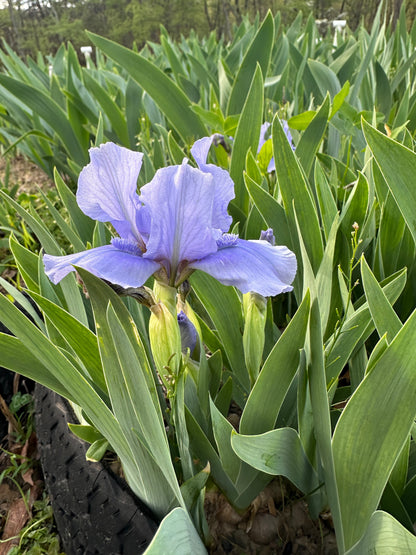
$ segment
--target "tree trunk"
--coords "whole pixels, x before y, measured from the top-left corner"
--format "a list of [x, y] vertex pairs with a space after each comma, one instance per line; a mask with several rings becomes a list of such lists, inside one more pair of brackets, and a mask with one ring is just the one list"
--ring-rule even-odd
[[393, 5], [392, 8], [392, 24], [393, 28], [395, 28], [400, 15], [400, 12], [403, 0], [392, 0]]
[[224, 19], [224, 26], [223, 33], [226, 41], [230, 41], [231, 39], [231, 30], [228, 11], [225, 0], [224, 2], [223, 0], [222, 4]]
[[207, 0], [204, 0], [204, 10], [208, 25], [209, 30], [211, 31], [212, 29], [211, 21], [209, 13], [208, 4]]
[[13, 40], [10, 46], [20, 55], [21, 33], [21, 22], [17, 10], [16, 10], [12, 0], [8, 0], [8, 8], [12, 27], [13, 31]]

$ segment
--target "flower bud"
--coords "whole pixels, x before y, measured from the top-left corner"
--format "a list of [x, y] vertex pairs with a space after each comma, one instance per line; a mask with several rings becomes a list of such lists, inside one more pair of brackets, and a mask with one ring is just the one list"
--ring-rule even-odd
[[266, 230], [262, 230], [260, 236], [260, 240], [262, 240], [266, 241], [272, 245], [273, 247], [275, 244], [275, 237], [273, 233], [273, 229], [269, 228]]
[[243, 335], [243, 346], [246, 366], [250, 377], [251, 384], [253, 386], [259, 374], [262, 359], [265, 340], [265, 326], [267, 311], [267, 300], [262, 296], [254, 292], [250, 292], [243, 295], [243, 306], [245, 319], [245, 323]]
[[157, 370], [162, 380], [168, 391], [168, 396], [173, 394], [175, 390], [175, 382], [180, 370], [181, 360], [181, 336], [176, 313], [176, 290], [168, 286], [160, 285], [155, 288], [155, 296], [160, 300], [151, 307], [151, 314], [149, 322], [149, 337], [153, 356]]
[[181, 338], [182, 351], [185, 355], [188, 351], [192, 354], [196, 346], [197, 340], [198, 338], [196, 329], [194, 325], [183, 311], [178, 313], [177, 319], [179, 326]]
[[[180, 317], [181, 313], [183, 314], [182, 319], [185, 319], [190, 323], [185, 325], [193, 327], [192, 335], [195, 331], [195, 342], [192, 349], [190, 344], [189, 346], [191, 355], [194, 360], [199, 360], [201, 352], [201, 342], [200, 338], [202, 337], [201, 329], [197, 318], [192, 308], [189, 303], [185, 301], [179, 296], [177, 304], [178, 322]], [[182, 345], [182, 351], [185, 352], [183, 348], [187, 346], [183, 340]], [[183, 336], [184, 327], [181, 331], [182, 338]], [[182, 324], [179, 322], [180, 326]]]
[[156, 300], [156, 302], [160, 302], [164, 304], [169, 311], [176, 317], [176, 306], [177, 292], [176, 288], [170, 286], [166, 284], [159, 281], [155, 280], [153, 289], [154, 297]]

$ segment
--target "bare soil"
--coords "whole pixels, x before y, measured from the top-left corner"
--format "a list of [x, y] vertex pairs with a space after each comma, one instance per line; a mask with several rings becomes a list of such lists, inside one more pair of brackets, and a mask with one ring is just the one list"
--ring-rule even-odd
[[8, 164], [9, 166], [8, 186], [18, 185], [18, 195], [22, 192], [31, 193], [35, 192], [40, 188], [44, 190], [54, 185], [52, 181], [47, 174], [36, 165], [21, 155], [16, 156], [18, 157], [12, 158], [0, 157], [0, 182], [2, 186], [6, 186], [6, 169]]
[[205, 510], [212, 537], [211, 555], [239, 555], [243, 554], [258, 555], [288, 555], [293, 554], [334, 555], [338, 553], [332, 520], [329, 513], [322, 514], [317, 520], [311, 520], [307, 504], [296, 489], [285, 479], [277, 477], [265, 488], [246, 511], [240, 514], [228, 502], [222, 494], [217, 491], [206, 492]]
[[[14, 415], [10, 410], [7, 402], [11, 397], [11, 393], [29, 394], [32, 387], [28, 381], [16, 375], [2, 373], [0, 385], [8, 394], [0, 390], [0, 428], [2, 432], [0, 438], [0, 555], [6, 555], [14, 546], [19, 545], [19, 534], [32, 517], [32, 511], [34, 504], [42, 495], [44, 488], [42, 473], [38, 457], [36, 436], [30, 423], [31, 418], [29, 406], [23, 407]], [[6, 394], [6, 398], [3, 397], [2, 393]], [[10, 388], [12, 384], [12, 392]]]
[[[46, 173], [35, 164], [23, 156], [19, 155], [13, 158], [0, 156], [0, 188], [4, 187], [10, 190], [17, 185], [17, 190], [14, 198], [18, 198], [20, 194], [25, 193], [29, 195], [35, 193], [40, 189], [46, 191], [55, 185]], [[5, 268], [1, 273], [1, 277], [12, 282], [16, 279], [17, 271], [15, 267]], [[5, 251], [0, 250], [0, 259], [5, 256]], [[0, 286], [0, 293], [5, 293], [4, 289]]]
[[[3, 440], [2, 450], [0, 454], [0, 473], [5, 472], [5, 477], [0, 484], [0, 555], [6, 555], [12, 547], [19, 544], [19, 534], [31, 518], [33, 505], [40, 497], [44, 488], [40, 467], [37, 463], [36, 437], [34, 433], [23, 444], [12, 440], [12, 436]], [[26, 462], [27, 470], [14, 475], [8, 472], [17, 462], [24, 468]]]

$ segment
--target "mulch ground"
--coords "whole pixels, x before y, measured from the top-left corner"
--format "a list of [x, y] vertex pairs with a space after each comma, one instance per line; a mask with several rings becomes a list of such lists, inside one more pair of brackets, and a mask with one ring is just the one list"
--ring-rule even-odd
[[[36, 435], [33, 431], [30, 437], [22, 442], [18, 440], [13, 416], [10, 412], [6, 401], [1, 395], [0, 400], [0, 506], [0, 555], [5, 555], [15, 546], [19, 544], [19, 534], [32, 517], [33, 504], [42, 497], [44, 490], [44, 484], [37, 449]], [[43, 171], [22, 156], [12, 158], [0, 157], [0, 187], [10, 189], [17, 185], [16, 197], [22, 193], [33, 194], [39, 189], [46, 190], [54, 184]], [[0, 274], [6, 279], [14, 279], [16, 272], [13, 268], [8, 268]], [[16, 392], [19, 387], [19, 382], [16, 378], [14, 387]], [[3, 393], [0, 387], [0, 395]]]
[[[35, 193], [40, 188], [43, 190], [48, 188], [54, 185], [52, 180], [37, 166], [29, 160], [25, 159], [22, 155], [19, 155], [14, 158], [5, 158], [0, 156], [0, 183], [2, 187], [8, 186], [9, 187], [18, 184], [18, 194], [22, 192]], [[6, 171], [7, 167], [9, 172], [8, 177]]]
[[323, 512], [316, 521], [311, 519], [307, 504], [300, 493], [284, 478], [276, 477], [259, 495], [245, 512], [239, 513], [231, 506], [223, 495], [216, 491], [207, 491], [205, 501], [205, 510], [212, 537], [211, 555], [289, 555], [293, 554], [334, 555], [338, 553], [331, 515]]
[[[44, 487], [42, 476], [39, 465], [36, 444], [36, 436], [34, 432], [23, 444], [6, 438], [3, 439], [0, 455], [0, 474], [5, 473], [4, 478], [0, 482], [0, 555], [6, 555], [13, 546], [19, 545], [19, 534], [32, 517], [32, 509], [35, 502], [41, 497]], [[24, 471], [15, 473], [10, 471], [16, 464], [21, 465]]]
[[31, 404], [24, 404], [13, 413], [10, 409], [10, 402], [13, 395], [19, 394], [21, 398], [30, 399], [33, 383], [10, 372], [0, 368], [0, 516], [0, 555], [6, 555], [15, 546], [19, 545], [21, 532], [33, 516], [34, 503], [43, 497], [44, 485], [38, 454], [36, 435], [32, 428]]

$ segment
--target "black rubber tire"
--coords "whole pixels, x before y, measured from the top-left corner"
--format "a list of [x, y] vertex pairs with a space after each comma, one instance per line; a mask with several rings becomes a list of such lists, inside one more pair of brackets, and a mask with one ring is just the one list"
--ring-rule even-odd
[[[0, 394], [3, 398], [8, 406], [12, 397], [14, 373], [4, 368], [0, 367]], [[6, 418], [0, 410], [0, 446], [8, 432], [8, 422]], [[0, 331], [4, 331], [1, 328], [1, 322], [0, 325]]]
[[67, 422], [76, 422], [69, 404], [57, 394], [37, 384], [35, 390], [35, 407], [36, 429], [46, 488], [50, 497], [56, 523], [66, 555], [136, 555], [144, 552], [157, 530], [157, 524], [147, 509], [132, 493], [125, 484], [100, 463], [87, 462], [85, 456], [88, 445], [70, 432]]
[[[13, 385], [15, 373], [0, 366], [0, 394], [8, 406], [13, 396]], [[34, 382], [27, 378], [23, 378], [20, 382], [19, 387], [19, 391], [23, 393], [32, 393], [34, 388]], [[2, 412], [0, 410], [0, 445], [7, 434], [8, 428], [8, 423]], [[31, 304], [41, 318], [42, 316], [37, 306], [28, 294], [23, 289], [22, 293]], [[33, 322], [33, 320], [30, 315], [18, 302], [13, 303], [18, 307], [21, 312]], [[0, 333], [12, 335], [9, 329], [0, 321]]]

